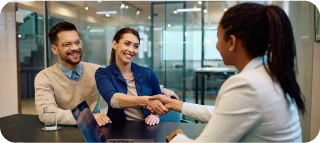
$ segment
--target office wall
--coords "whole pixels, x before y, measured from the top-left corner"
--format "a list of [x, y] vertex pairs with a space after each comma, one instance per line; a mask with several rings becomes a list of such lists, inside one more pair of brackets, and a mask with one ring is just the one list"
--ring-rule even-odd
[[[314, 42], [315, 36], [314, 30], [309, 33], [313, 36], [311, 36], [313, 42], [312, 59], [312, 85], [312, 91], [310, 101], [311, 101], [310, 106], [310, 111], [308, 111], [307, 116], [310, 116], [310, 141], [314, 139], [318, 135], [320, 128], [320, 112], [316, 109], [320, 109], [320, 104], [316, 102], [320, 100], [320, 53], [320, 43]], [[312, 19], [310, 20], [310, 24], [313, 29], [314, 25], [314, 18], [313, 20], [314, 12], [314, 6], [311, 2], [309, 12], [311, 16], [312, 14]]]
[[306, 110], [308, 114], [305, 114], [305, 116], [301, 116], [300, 121], [301, 124], [303, 141], [308, 143], [310, 140], [310, 128], [311, 116], [310, 111], [311, 113], [312, 85], [312, 75], [313, 49], [314, 39], [312, 34], [313, 32], [313, 4], [305, 1], [293, 1], [289, 2], [273, 2], [280, 6], [285, 10], [287, 10], [293, 29], [296, 46], [297, 56], [297, 60], [298, 74], [297, 79], [301, 89], [302, 93], [305, 97]]
[[320, 114], [319, 110], [320, 108], [320, 104], [318, 103], [316, 103], [320, 101], [320, 61], [320, 43], [316, 43], [314, 44], [313, 63], [313, 77], [312, 96], [311, 115], [311, 127], [310, 140], [313, 140], [318, 135], [320, 128]]
[[15, 4], [9, 3], [2, 9], [0, 16], [0, 117], [6, 116], [18, 113], [18, 91], [17, 70], [17, 63], [16, 40], [16, 31], [15, 8]]

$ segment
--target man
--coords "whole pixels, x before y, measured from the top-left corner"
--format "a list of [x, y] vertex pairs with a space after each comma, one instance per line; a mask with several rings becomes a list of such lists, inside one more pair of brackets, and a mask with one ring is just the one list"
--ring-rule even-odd
[[91, 63], [81, 62], [82, 52], [82, 42], [79, 37], [77, 30], [74, 24], [66, 22], [62, 22], [55, 25], [49, 32], [49, 38], [51, 45], [51, 50], [58, 58], [58, 63], [47, 68], [38, 73], [35, 79], [35, 102], [40, 121], [44, 122], [43, 115], [43, 106], [55, 106], [58, 110], [56, 115], [58, 124], [75, 125], [76, 121], [71, 113], [71, 109], [77, 106], [81, 101], [86, 100], [93, 113], [95, 118], [100, 126], [111, 123], [110, 119], [106, 115], [105, 113], [100, 113], [99, 104], [99, 97], [94, 78], [95, 71], [101, 66]]
[[[82, 41], [81, 41], [74, 24], [66, 22], [62, 22], [55, 25], [49, 32], [49, 38], [51, 45], [51, 50], [58, 58], [58, 63], [47, 68], [38, 73], [35, 79], [35, 102], [40, 121], [44, 123], [43, 112], [43, 107], [48, 106], [54, 106], [58, 109], [57, 114], [57, 123], [67, 125], [75, 125], [76, 121], [72, 114], [71, 109], [77, 106], [81, 101], [86, 100], [93, 113], [95, 118], [100, 126], [111, 123], [110, 119], [106, 115], [105, 113], [99, 113], [100, 109], [99, 102], [100, 97], [96, 85], [94, 78], [95, 72], [100, 66], [96, 64], [81, 62], [82, 52]], [[179, 98], [173, 91], [163, 88], [163, 94], [166, 94], [168, 97]]]

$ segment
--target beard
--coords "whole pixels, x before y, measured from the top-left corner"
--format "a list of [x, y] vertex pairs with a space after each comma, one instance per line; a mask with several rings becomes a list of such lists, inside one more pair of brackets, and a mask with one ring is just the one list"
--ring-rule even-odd
[[[78, 51], [69, 51], [65, 54], [67, 55], [63, 60], [68, 63], [72, 65], [75, 65], [79, 64], [82, 58], [82, 51], [80, 50], [76, 50]], [[80, 56], [79, 60], [75, 61], [74, 61], [67, 56], [71, 55], [75, 53], [78, 53]]]

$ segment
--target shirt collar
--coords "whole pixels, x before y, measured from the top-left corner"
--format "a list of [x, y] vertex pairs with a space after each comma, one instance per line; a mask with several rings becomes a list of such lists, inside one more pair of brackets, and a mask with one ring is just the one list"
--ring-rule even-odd
[[[59, 65], [58, 63], [59, 67], [65, 74], [67, 76], [70, 78], [71, 78], [73, 70], [72, 72], [72, 70], [67, 68], [63, 66], [61, 66], [63, 65], [59, 63]], [[80, 76], [82, 73], [82, 63], [80, 62], [74, 71]]]
[[249, 69], [254, 69], [262, 65], [263, 63], [263, 59], [267, 57], [262, 56], [258, 56], [260, 57], [257, 57], [252, 60], [244, 67], [242, 71], [251, 70]]

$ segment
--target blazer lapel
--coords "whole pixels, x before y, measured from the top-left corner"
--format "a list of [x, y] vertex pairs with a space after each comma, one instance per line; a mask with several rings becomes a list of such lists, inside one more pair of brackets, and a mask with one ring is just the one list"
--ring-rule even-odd
[[131, 63], [131, 68], [133, 72], [134, 76], [136, 89], [138, 96], [141, 96], [141, 91], [143, 83], [143, 81], [141, 77], [140, 71], [138, 69], [137, 65], [133, 63]]
[[117, 79], [121, 81], [126, 85], [127, 85], [125, 80], [122, 75], [119, 69], [114, 62], [111, 66], [112, 66], [112, 70], [113, 74], [117, 77]]

